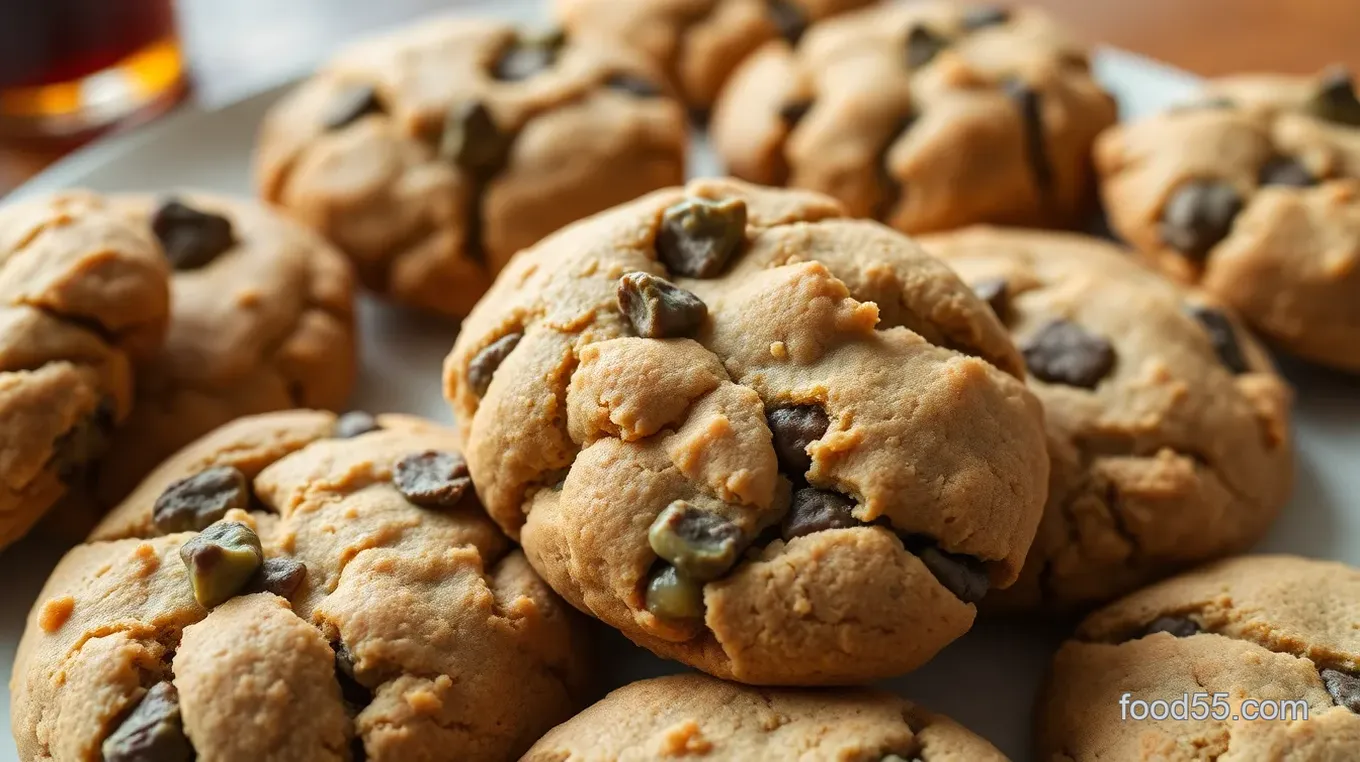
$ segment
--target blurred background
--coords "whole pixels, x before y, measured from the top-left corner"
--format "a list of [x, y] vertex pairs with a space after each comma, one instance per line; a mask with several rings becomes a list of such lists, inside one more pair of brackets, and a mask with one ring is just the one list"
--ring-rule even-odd
[[[188, 98], [209, 108], [242, 98], [300, 73], [349, 38], [426, 14], [469, 4], [453, 0], [0, 0], [0, 196], [62, 155], [113, 129], [128, 129], [167, 112]], [[1031, 0], [1030, 4], [1051, 10], [1091, 42], [1121, 47], [1204, 76], [1247, 71], [1313, 72], [1338, 61], [1360, 71], [1360, 17], [1355, 0]]]

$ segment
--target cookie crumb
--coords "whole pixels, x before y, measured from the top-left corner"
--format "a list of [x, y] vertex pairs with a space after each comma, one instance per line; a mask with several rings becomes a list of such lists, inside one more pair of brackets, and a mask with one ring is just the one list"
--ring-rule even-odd
[[712, 743], [704, 738], [701, 730], [695, 720], [684, 720], [678, 724], [662, 731], [658, 754], [664, 757], [672, 757], [696, 755], [705, 755], [713, 749]]
[[788, 356], [787, 348], [784, 342], [780, 341], [775, 341], [770, 344], [770, 353], [773, 358], [780, 360], [785, 360]]
[[149, 543], [144, 542], [136, 546], [133, 552], [133, 557], [141, 562], [140, 572], [144, 577], [153, 574], [159, 567], [160, 563], [160, 559], [156, 552], [155, 548]]
[[44, 633], [52, 633], [61, 628], [69, 618], [73, 611], [75, 604], [75, 599], [69, 595], [47, 600], [43, 605], [36, 621]]

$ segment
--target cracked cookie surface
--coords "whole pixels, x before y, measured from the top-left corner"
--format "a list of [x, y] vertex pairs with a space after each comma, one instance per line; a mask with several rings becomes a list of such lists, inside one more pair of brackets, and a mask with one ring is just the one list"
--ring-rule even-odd
[[1092, 78], [1086, 52], [1041, 11], [1027, 8], [1004, 9], [939, 2], [885, 3], [818, 24], [796, 46], [772, 41], [744, 62], [719, 99], [712, 126], [714, 146], [732, 174], [756, 182], [805, 188], [835, 195], [856, 216], [876, 218], [908, 233], [943, 230], [981, 222], [1058, 227], [1073, 225], [1090, 205], [1093, 189], [1090, 149], [1097, 135], [1116, 120], [1115, 102]]
[[87, 194], [70, 193], [0, 206], [0, 421], [0, 549], [18, 538], [70, 490], [84, 483], [95, 463], [107, 453], [113, 428], [124, 421], [133, 407], [133, 365], [156, 352], [164, 338], [169, 312], [169, 268], [150, 234], [105, 209]]
[[257, 141], [256, 174], [259, 193], [321, 232], [353, 260], [364, 283], [402, 303], [456, 317], [465, 315], [511, 255], [565, 224], [650, 191], [683, 181], [687, 138], [682, 106], [666, 93], [662, 76], [636, 57], [610, 46], [579, 44], [565, 37], [530, 37], [501, 22], [443, 18], [365, 41], [346, 49], [269, 113]]
[[[1146, 588], [1088, 617], [1057, 654], [1036, 714], [1038, 759], [1048, 762], [1081, 762], [1110, 759], [1184, 761], [1302, 760], [1335, 762], [1352, 759], [1360, 742], [1360, 716], [1344, 705], [1360, 706], [1360, 633], [1360, 570], [1333, 562], [1264, 554], [1220, 562]], [[1307, 702], [1307, 720], [1121, 721], [1119, 697], [1127, 692], [1144, 701], [1180, 699], [1184, 694], [1224, 693], [1232, 714], [1239, 714], [1245, 699]]]
[[[1247, 549], [1263, 536], [1290, 494], [1292, 478], [1289, 413], [1292, 395], [1262, 350], [1230, 313], [1205, 295], [1179, 286], [1136, 263], [1120, 248], [1086, 236], [995, 228], [977, 228], [919, 239], [923, 247], [946, 262], [991, 303], [1029, 362], [1031, 388], [1044, 404], [1052, 465], [1045, 516], [1018, 583], [987, 602], [1001, 608], [1069, 609], [1101, 603], [1181, 569]], [[1093, 347], [1106, 348], [1109, 356], [1103, 360]]]
[[[869, 221], [845, 219], [842, 207], [824, 196], [717, 180], [659, 192], [570, 227], [513, 260], [466, 323], [446, 363], [446, 390], [466, 438], [469, 468], [491, 516], [522, 543], [531, 563], [562, 596], [654, 652], [722, 677], [761, 684], [814, 684], [864, 681], [911, 670], [970, 628], [981, 595], [1014, 582], [1042, 512], [1048, 471], [1040, 407], [1023, 383], [1021, 357], [988, 307], [945, 267], [895, 231]], [[641, 338], [638, 327], [662, 327], [669, 338]]]
[[680, 675], [647, 680], [624, 686], [547, 734], [529, 752], [521, 762], [621, 762], [625, 760], [682, 758], [716, 762], [759, 762], [795, 759], [811, 762], [919, 762], [924, 759], [1005, 762], [1006, 757], [982, 739], [956, 723], [888, 693], [865, 689], [818, 690], [764, 689], [736, 685], [700, 675]]
[[[409, 485], [394, 476], [398, 461], [432, 451], [459, 461], [456, 433], [409, 416], [380, 416], [363, 433], [326, 412], [289, 411], [236, 420], [190, 445], [163, 464], [99, 526], [89, 542], [70, 551], [57, 567], [35, 604], [15, 661], [11, 720], [21, 760], [137, 759], [139, 736], [124, 729], [159, 719], [159, 739], [171, 737], [199, 760], [328, 760], [513, 759], [548, 728], [577, 708], [586, 676], [580, 618], [548, 589], [482, 511], [472, 490], [463, 490], [455, 504], [425, 509], [408, 500]], [[223, 576], [243, 560], [260, 566], [244, 587]], [[211, 586], [228, 598], [210, 609], [199, 603]], [[245, 545], [223, 542], [223, 536], [252, 539]]]
[[1360, 165], [1360, 108], [1349, 73], [1335, 69], [1316, 77], [1246, 76], [1211, 83], [1198, 101], [1111, 130], [1097, 143], [1096, 158], [1102, 193], [1112, 228], [1160, 269], [1181, 280], [1196, 283], [1235, 308], [1259, 334], [1290, 353], [1343, 370], [1360, 373]]

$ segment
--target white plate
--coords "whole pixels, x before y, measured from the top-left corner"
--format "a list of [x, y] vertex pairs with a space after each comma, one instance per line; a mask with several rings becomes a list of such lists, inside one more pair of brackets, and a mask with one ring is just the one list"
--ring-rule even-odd
[[[257, 122], [281, 91], [277, 89], [214, 111], [191, 109], [138, 132], [94, 145], [59, 163], [15, 193], [24, 196], [77, 185], [103, 191], [158, 190], [183, 186], [249, 194], [249, 157]], [[1298, 489], [1264, 548], [1360, 563], [1360, 399], [1355, 380], [1285, 362], [1285, 370], [1299, 390], [1296, 416]], [[984, 622], [915, 674], [886, 682], [886, 687], [952, 716], [989, 739], [1015, 760], [1029, 759], [1031, 704], [1048, 658], [1070, 623], [1035, 625]], [[440, 364], [452, 342], [454, 330], [446, 324], [413, 316], [364, 298], [360, 312], [363, 363], [353, 407], [376, 411], [404, 411], [448, 422], [451, 414], [440, 393]], [[31, 604], [62, 549], [30, 540], [0, 555], [0, 673], [8, 683], [13, 655]], [[1118, 95], [1124, 115], [1139, 115], [1185, 97], [1195, 84], [1192, 77], [1127, 53], [1102, 49], [1095, 62], [1099, 77]], [[605, 634], [599, 651], [602, 670], [613, 684], [681, 670], [628, 645], [619, 635]], [[495, 13], [530, 20], [534, 4], [497, 2]], [[714, 174], [717, 166], [706, 146], [698, 145], [694, 175]], [[16, 760], [13, 745], [0, 741], [0, 762]], [[0, 719], [8, 730], [10, 697], [5, 692]]]

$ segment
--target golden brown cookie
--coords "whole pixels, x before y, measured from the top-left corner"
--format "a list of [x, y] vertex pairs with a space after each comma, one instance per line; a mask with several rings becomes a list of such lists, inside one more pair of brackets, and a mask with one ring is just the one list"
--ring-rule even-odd
[[90, 194], [71, 193], [0, 207], [0, 484], [0, 549], [21, 536], [72, 487], [84, 483], [93, 465], [108, 452], [111, 430], [127, 418], [133, 404], [133, 363], [157, 352], [164, 337], [169, 311], [169, 268], [149, 232], [108, 211]]
[[510, 760], [577, 707], [586, 676], [580, 620], [533, 573], [522, 556], [483, 514], [466, 474], [455, 433], [415, 418], [291, 411], [236, 420], [187, 447], [159, 468], [82, 544], [63, 558], [35, 604], [14, 667], [12, 722], [21, 760], [147, 760], [148, 747], [179, 750], [164, 759], [393, 760], [439, 759]]
[[520, 762], [618, 762], [649, 759], [694, 759], [706, 762], [781, 762], [794, 759], [810, 762], [921, 762], [925, 760], [956, 760], [960, 762], [1005, 762], [1006, 757], [987, 742], [946, 717], [932, 713], [892, 694], [869, 689], [803, 690], [751, 688], [693, 674], [650, 679], [624, 686], [544, 736]]
[[[1342, 564], [1287, 556], [1247, 556], [1221, 562], [1147, 588], [1090, 616], [1057, 654], [1037, 711], [1037, 759], [1046, 762], [1093, 762], [1097, 760], [1158, 760], [1164, 762], [1196, 762], [1200, 760], [1307, 760], [1311, 762], [1352, 761], [1360, 744], [1360, 587], [1360, 571]], [[1153, 711], [1188, 716], [1192, 719], [1148, 719]], [[1183, 701], [1188, 707], [1152, 709], [1155, 702]]]
[[1289, 429], [1290, 389], [1274, 370], [1267, 356], [1230, 313], [1206, 296], [1178, 286], [1137, 264], [1120, 248], [1087, 236], [996, 228], [978, 228], [919, 239], [928, 252], [941, 257], [994, 306], [1027, 360], [1031, 387], [1044, 404], [1052, 463], [1048, 506], [1019, 582], [987, 602], [997, 607], [1065, 609], [1101, 603], [1182, 568], [1243, 551], [1260, 540], [1291, 493], [1293, 464]]
[[943, 230], [979, 222], [1067, 227], [1077, 221], [1094, 197], [1090, 153], [1096, 135], [1116, 120], [1115, 101], [1092, 79], [1086, 51], [1041, 11], [1025, 8], [1006, 9], [937, 1], [883, 4], [817, 24], [797, 46], [773, 41], [749, 58], [735, 74], [716, 106], [712, 129], [715, 146], [732, 174], [756, 182], [787, 185], [833, 194], [853, 215], [876, 218], [908, 233]]
[[1349, 73], [1335, 69], [1316, 77], [1249, 76], [1212, 83], [1201, 100], [1109, 131], [1098, 143], [1096, 157], [1105, 202], [1113, 229], [1165, 272], [1184, 281], [1196, 283], [1235, 308], [1256, 331], [1286, 351], [1345, 371], [1360, 372], [1360, 165], [1360, 108]]
[[872, 0], [628, 0], [555, 0], [556, 13], [569, 31], [642, 52], [669, 78], [689, 106], [701, 114], [712, 107], [722, 87], [739, 64], [764, 43], [779, 38], [796, 44], [811, 24], [842, 12], [871, 4]]
[[565, 224], [684, 178], [687, 137], [682, 105], [666, 94], [663, 76], [644, 61], [613, 46], [578, 44], [570, 38], [532, 38], [501, 22], [443, 18], [350, 46], [272, 109], [262, 128], [256, 158], [257, 183], [261, 196], [284, 207], [330, 239], [354, 261], [365, 284], [403, 303], [457, 317], [465, 315], [511, 255]]
[[469, 466], [491, 516], [523, 543], [531, 563], [562, 596], [653, 651], [723, 677], [759, 684], [813, 684], [863, 681], [911, 670], [970, 628], [981, 595], [1015, 581], [1046, 497], [1047, 466], [1040, 406], [1021, 381], [1021, 359], [992, 311], [945, 267], [900, 234], [874, 222], [846, 219], [843, 208], [827, 197], [716, 179], [659, 192], [572, 226], [514, 259], [467, 321], [446, 363], [446, 390], [466, 437]]

